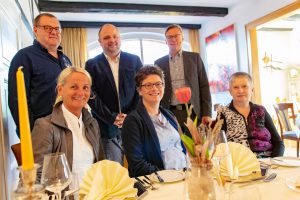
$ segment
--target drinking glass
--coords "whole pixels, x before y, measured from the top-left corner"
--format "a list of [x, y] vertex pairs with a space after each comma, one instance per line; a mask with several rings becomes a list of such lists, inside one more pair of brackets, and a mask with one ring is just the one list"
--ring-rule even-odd
[[[226, 176], [229, 181], [232, 176], [233, 176], [233, 171], [232, 160], [230, 151], [225, 132], [226, 131], [222, 130], [214, 137], [215, 148], [219, 148], [213, 156], [213, 161], [215, 173], [220, 184], [221, 181], [221, 176]], [[225, 172], [223, 172], [221, 173], [220, 169], [222, 165], [224, 166], [225, 164], [226, 168]], [[226, 191], [229, 192], [229, 189], [231, 188], [225, 188]], [[230, 183], [228, 187], [232, 186], [230, 185]]]
[[64, 153], [58, 152], [60, 153], [54, 153], [45, 155], [44, 158], [42, 173], [41, 182], [49, 192], [53, 192], [58, 198], [58, 200], [61, 200], [61, 191], [67, 187], [71, 182], [72, 181], [72, 177], [70, 169]]
[[200, 200], [198, 199], [205, 200], [216, 200], [216, 195], [213, 180], [211, 176], [209, 175], [209, 171], [204, 167], [199, 166], [201, 165], [192, 165], [191, 169], [187, 170], [186, 175], [186, 177], [184, 189], [184, 199], [187, 200]]

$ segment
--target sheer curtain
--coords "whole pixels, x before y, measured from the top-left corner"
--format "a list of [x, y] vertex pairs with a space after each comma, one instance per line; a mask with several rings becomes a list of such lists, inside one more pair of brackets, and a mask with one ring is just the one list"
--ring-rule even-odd
[[192, 52], [195, 52], [200, 53], [200, 46], [199, 37], [199, 33], [198, 29], [189, 29], [189, 40]]
[[86, 29], [84, 28], [63, 28], [62, 31], [62, 37], [61, 46], [63, 47], [63, 51], [70, 59], [73, 65], [73, 66], [80, 67], [84, 67], [87, 59], [87, 38]]

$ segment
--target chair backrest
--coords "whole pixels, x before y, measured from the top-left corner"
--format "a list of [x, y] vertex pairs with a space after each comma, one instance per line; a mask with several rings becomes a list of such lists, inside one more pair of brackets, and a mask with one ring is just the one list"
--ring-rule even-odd
[[11, 145], [11, 148], [14, 155], [16, 159], [18, 166], [21, 166], [22, 165], [21, 152], [21, 143], [16, 143], [18, 144]]
[[282, 134], [283, 134], [283, 130], [288, 131], [292, 131], [293, 129], [293, 127], [290, 121], [290, 118], [294, 119], [293, 120], [294, 126], [295, 124], [295, 116], [294, 112], [293, 103], [277, 103], [279, 104], [275, 104], [274, 106], [278, 119], [280, 125], [281, 133]]

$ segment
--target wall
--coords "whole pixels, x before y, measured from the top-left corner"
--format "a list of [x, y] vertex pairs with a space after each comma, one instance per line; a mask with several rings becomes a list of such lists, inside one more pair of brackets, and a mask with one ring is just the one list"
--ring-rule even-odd
[[202, 24], [200, 32], [201, 55], [206, 63], [205, 46], [205, 37], [206, 37], [221, 29], [226, 27], [231, 24], [235, 24], [236, 30], [237, 48], [238, 62], [240, 67], [240, 71], [249, 71], [248, 60], [247, 46], [245, 26], [249, 23], [255, 20], [272, 12], [292, 3], [296, 0], [245, 0], [237, 5], [229, 9], [229, 13], [226, 17], [222, 18], [218, 18], [207, 23]]
[[[290, 4], [296, 1], [294, 0], [244, 0], [229, 9], [229, 13], [226, 17], [222, 18], [216, 18], [206, 23], [203, 23], [200, 32], [201, 55], [206, 66], [207, 66], [206, 54], [205, 47], [205, 38], [210, 35], [232, 24], [235, 24], [235, 29], [237, 48], [237, 56], [239, 71], [251, 72], [251, 67], [248, 62], [247, 42], [245, 26], [249, 23], [257, 19], [277, 10]], [[222, 93], [212, 94], [212, 98], [213, 104], [218, 103], [227, 104], [231, 98], [228, 92], [224, 92]]]
[[[17, 164], [13, 154], [10, 148], [11, 145], [19, 142], [15, 132], [15, 125], [11, 116], [8, 106], [7, 98], [8, 94], [7, 85], [10, 62], [15, 53], [21, 48], [32, 44], [33, 39], [32, 28], [32, 19], [33, 13], [31, 13], [32, 9], [35, 4], [33, 0], [24, 1], [24, 0], [17, 1], [13, 0], [0, 0], [0, 84], [0, 156], [0, 199], [12, 199], [10, 194], [15, 190], [18, 183], [18, 177]], [[22, 16], [21, 8], [26, 16]], [[36, 7], [32, 10], [37, 11]], [[17, 3], [19, 2], [23, 5]]]

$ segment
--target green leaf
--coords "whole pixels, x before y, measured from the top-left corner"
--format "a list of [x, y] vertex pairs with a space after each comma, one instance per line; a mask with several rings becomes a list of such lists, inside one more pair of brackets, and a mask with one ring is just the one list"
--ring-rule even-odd
[[181, 137], [181, 139], [183, 142], [185, 146], [192, 156], [195, 156], [194, 147], [194, 143], [193, 139], [188, 136], [184, 134], [183, 134], [179, 137]]

